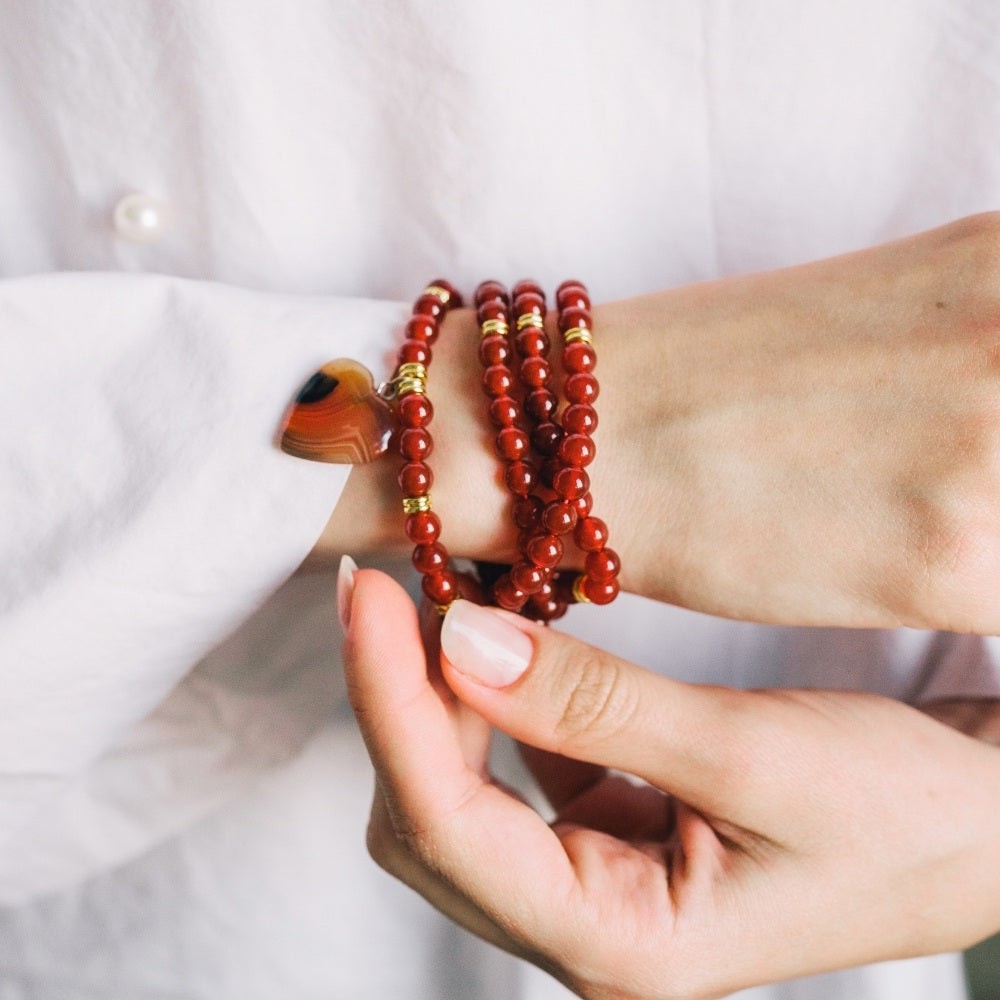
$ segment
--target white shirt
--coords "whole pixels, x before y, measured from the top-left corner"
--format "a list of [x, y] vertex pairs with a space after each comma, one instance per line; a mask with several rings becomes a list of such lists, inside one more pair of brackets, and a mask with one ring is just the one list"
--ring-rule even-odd
[[[112, 0], [101, 3], [1, 0], [0, 14], [0, 720], [0, 997], [89, 998], [549, 998], [566, 992], [547, 977], [467, 937], [373, 867], [362, 847], [371, 774], [343, 695], [331, 579], [291, 575], [316, 539], [344, 483], [345, 470], [293, 460], [274, 448], [276, 424], [294, 388], [324, 360], [347, 353], [384, 372], [411, 296], [438, 274], [469, 290], [484, 277], [585, 278], [596, 301], [849, 251], [997, 205], [1000, 192], [1000, 14], [989, 0], [862, 3], [655, 3], [265, 2]], [[913, 633], [809, 631], [742, 625], [626, 598], [616, 609], [575, 609], [568, 628], [672, 676], [725, 683], [862, 687], [904, 698], [1000, 694], [1000, 671], [984, 640]], [[956, 959], [946, 957], [858, 970], [749, 993], [757, 998], [946, 999], [963, 995]], [[115, 209], [136, 192], [147, 213]]]

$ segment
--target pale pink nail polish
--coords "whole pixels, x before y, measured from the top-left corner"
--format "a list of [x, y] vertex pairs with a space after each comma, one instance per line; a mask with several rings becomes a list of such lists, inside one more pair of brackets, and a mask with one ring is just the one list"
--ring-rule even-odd
[[344, 554], [341, 559], [338, 571], [336, 591], [337, 595], [337, 604], [338, 614], [343, 631], [348, 632], [354, 587], [354, 574], [358, 567], [354, 560], [348, 555]]
[[464, 674], [486, 686], [498, 688], [507, 686], [518, 679], [529, 665], [533, 654], [533, 645], [530, 637], [497, 613], [465, 599], [453, 603], [444, 619], [441, 636], [442, 651], [452, 665]]

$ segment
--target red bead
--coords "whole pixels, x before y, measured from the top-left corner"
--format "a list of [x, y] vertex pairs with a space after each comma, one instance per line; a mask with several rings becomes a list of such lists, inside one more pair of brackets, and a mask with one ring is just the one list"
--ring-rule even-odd
[[515, 586], [509, 575], [504, 575], [494, 586], [493, 594], [496, 604], [503, 609], [511, 611], [519, 611], [527, 601], [528, 595]]
[[545, 293], [541, 286], [536, 282], [530, 279], [522, 279], [515, 284], [511, 291], [512, 296], [515, 300], [521, 295], [529, 292], [538, 295], [544, 302], [545, 298]]
[[413, 307], [413, 315], [428, 316], [436, 320], [443, 316], [446, 311], [445, 307], [437, 296], [429, 294], [419, 296]]
[[551, 587], [548, 593], [542, 592], [531, 597], [528, 602], [527, 609], [529, 616], [541, 621], [551, 621], [563, 616], [567, 608], [567, 603], [556, 596]]
[[544, 508], [541, 519], [542, 527], [551, 534], [556, 535], [565, 534], [573, 529], [578, 519], [578, 513], [573, 504], [567, 501], [553, 501]]
[[558, 319], [558, 329], [563, 333], [573, 328], [588, 329], [592, 329], [592, 323], [589, 311], [575, 306], [571, 306], [560, 311]]
[[553, 476], [552, 487], [558, 496], [567, 500], [572, 500], [584, 495], [589, 491], [590, 484], [588, 474], [582, 469], [563, 467]]
[[412, 564], [418, 572], [425, 574], [442, 572], [448, 564], [448, 552], [439, 541], [416, 545], [412, 555]]
[[524, 358], [548, 354], [550, 348], [550, 339], [544, 330], [534, 327], [527, 327], [515, 335], [515, 343], [520, 354]]
[[488, 280], [481, 283], [476, 289], [474, 295], [474, 304], [478, 307], [485, 302], [495, 299], [507, 302], [507, 290], [503, 284], [494, 280]]
[[489, 408], [490, 418], [495, 427], [501, 428], [514, 426], [518, 419], [519, 409], [515, 400], [508, 396], [501, 396], [491, 401]]
[[585, 286], [580, 282], [574, 279], [569, 279], [559, 284], [555, 295], [557, 307], [563, 309], [573, 306], [580, 307], [583, 302], [582, 308], [590, 308], [589, 296]]
[[407, 321], [404, 331], [406, 339], [417, 339], [432, 343], [437, 339], [439, 331], [438, 323], [432, 318], [428, 316], [413, 316]]
[[550, 534], [544, 534], [533, 537], [528, 543], [525, 549], [525, 555], [535, 564], [542, 567], [555, 567], [563, 556], [563, 544], [557, 536]]
[[599, 394], [599, 384], [595, 376], [591, 373], [574, 373], [567, 378], [564, 385], [564, 393], [568, 402], [572, 404], [592, 404], [597, 398]]
[[592, 494], [588, 492], [583, 496], [571, 501], [578, 513], [579, 518], [585, 518], [590, 515], [592, 507]]
[[408, 497], [424, 496], [428, 493], [433, 482], [433, 475], [431, 469], [426, 465], [420, 462], [412, 462], [402, 466], [398, 474], [397, 481], [404, 495]]
[[562, 416], [562, 425], [567, 434], [593, 434], [598, 424], [597, 412], [593, 407], [587, 404], [574, 404], [566, 408]]
[[509, 312], [508, 307], [505, 301], [500, 299], [493, 299], [484, 302], [477, 307], [477, 322], [481, 325], [485, 322], [492, 320], [501, 321], [505, 323], [509, 323]]
[[426, 366], [430, 363], [432, 354], [429, 342], [423, 339], [412, 338], [404, 341], [400, 348], [398, 355], [398, 363], [419, 363]]
[[446, 309], [461, 308], [463, 304], [463, 300], [461, 295], [455, 286], [447, 280], [438, 278], [430, 282], [429, 285], [444, 289], [449, 294]]
[[557, 299], [557, 305], [559, 309], [569, 308], [573, 307], [590, 310], [591, 306], [591, 301], [587, 292], [580, 286], [576, 286], [575, 290], [567, 290], [560, 299]]
[[565, 345], [563, 352], [563, 365], [568, 373], [587, 372], [592, 371], [596, 364], [596, 352], [591, 345], [578, 341]]
[[506, 336], [494, 334], [482, 338], [479, 345], [479, 357], [482, 364], [488, 367], [507, 363], [511, 353], [510, 343]]
[[586, 577], [582, 585], [583, 594], [595, 605], [605, 605], [611, 603], [620, 591], [620, 586], [616, 577], [605, 581], [599, 581]]
[[513, 385], [513, 377], [507, 365], [490, 365], [485, 371], [482, 378], [482, 383], [485, 391], [490, 397], [495, 398], [508, 395]]
[[397, 414], [400, 424], [405, 427], [420, 427], [430, 423], [433, 417], [433, 407], [429, 399], [424, 394], [413, 392], [402, 397], [399, 401], [397, 407]]
[[524, 461], [516, 460], [509, 462], [504, 472], [505, 483], [510, 492], [519, 497], [526, 497], [532, 490], [535, 480], [535, 471], [533, 465]]
[[616, 552], [610, 548], [606, 547], [600, 550], [588, 552], [585, 562], [585, 569], [587, 577], [596, 581], [606, 581], [619, 575], [621, 567], [620, 559]]
[[558, 457], [565, 465], [577, 468], [583, 468], [592, 462], [596, 453], [595, 445], [589, 436], [582, 434], [571, 434], [563, 437], [558, 446]]
[[[516, 526], [520, 529], [533, 532], [539, 526], [543, 503], [539, 497], [532, 495], [518, 496], [513, 509], [513, 518]], [[513, 463], [508, 469], [512, 468], [517, 463]]]
[[533, 389], [543, 387], [548, 381], [550, 377], [550, 368], [546, 358], [536, 356], [526, 358], [521, 362], [520, 371], [520, 377], [523, 384]]
[[531, 291], [526, 291], [514, 298], [513, 303], [514, 312], [518, 317], [526, 315], [536, 315], [541, 317], [545, 316], [546, 308], [544, 295]]
[[445, 571], [424, 576], [421, 582], [423, 592], [434, 603], [440, 605], [448, 604], [458, 596], [458, 579], [452, 572]]
[[530, 562], [523, 561], [514, 565], [510, 572], [510, 577], [513, 584], [517, 589], [527, 595], [537, 594], [549, 577], [549, 571]]
[[536, 421], [540, 422], [548, 420], [557, 408], [558, 401], [555, 395], [549, 389], [541, 388], [532, 391], [525, 396], [524, 407], [527, 414]]
[[432, 510], [408, 515], [406, 521], [406, 532], [409, 539], [417, 545], [428, 544], [436, 541], [440, 533], [441, 526], [439, 518]]
[[546, 421], [539, 424], [531, 431], [531, 443], [538, 453], [544, 456], [554, 456], [563, 437], [563, 431], [558, 425], [550, 421]]
[[411, 462], [420, 462], [427, 458], [433, 450], [433, 442], [428, 431], [423, 428], [405, 428], [399, 436], [399, 455]]
[[496, 439], [496, 450], [499, 456], [509, 461], [515, 461], [521, 459], [528, 450], [529, 442], [527, 435], [519, 427], [505, 427], [500, 430]]
[[574, 531], [574, 539], [578, 547], [585, 552], [597, 551], [604, 548], [608, 540], [608, 528], [604, 521], [594, 516], [587, 516], [579, 520]]

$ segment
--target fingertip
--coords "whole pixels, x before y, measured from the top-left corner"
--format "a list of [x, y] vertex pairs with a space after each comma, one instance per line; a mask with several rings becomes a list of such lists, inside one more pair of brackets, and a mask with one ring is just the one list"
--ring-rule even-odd
[[336, 586], [336, 592], [338, 616], [344, 633], [349, 631], [354, 588], [354, 578], [358, 568], [357, 564], [351, 556], [344, 554], [341, 558], [338, 570]]

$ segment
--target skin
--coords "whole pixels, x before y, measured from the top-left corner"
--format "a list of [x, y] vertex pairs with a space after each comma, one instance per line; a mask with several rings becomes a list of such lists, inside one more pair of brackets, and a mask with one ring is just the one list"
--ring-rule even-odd
[[[1000, 632], [1000, 602], [994, 600], [1000, 557], [1000, 215], [988, 213], [876, 248], [793, 268], [681, 288], [594, 308], [601, 390], [597, 459], [590, 468], [597, 513], [611, 525], [611, 543], [621, 556], [625, 589], [720, 616], [783, 624], [891, 627], [898, 625], [984, 633]], [[515, 540], [481, 393], [473, 315], [462, 309], [450, 314], [436, 347], [430, 389], [435, 408], [434, 505], [445, 527], [442, 539], [453, 554], [509, 561]], [[395, 460], [357, 468], [311, 559], [320, 565], [345, 552], [403, 550]]]
[[[974, 739], [900, 702], [860, 693], [780, 690], [747, 692], [677, 683], [515, 616], [459, 601], [444, 620], [442, 656], [405, 593], [385, 575], [364, 569], [342, 587], [348, 687], [378, 777], [367, 842], [377, 862], [467, 929], [547, 970], [588, 1000], [673, 1000], [718, 997], [743, 987], [868, 962], [962, 948], [1000, 928], [1000, 751], [995, 744], [1000, 724], [986, 702], [940, 705], [942, 715], [960, 711], [984, 739]], [[548, 822], [488, 772], [488, 750], [492, 726], [516, 737], [555, 814]], [[469, 645], [469, 614], [483, 616], [503, 650], [526, 649], [530, 663], [518, 679], [498, 687], [496, 656]], [[638, 786], [617, 772], [639, 776]]]
[[[498, 686], [475, 680], [485, 657], [455, 644], [454, 609], [444, 623], [445, 656], [399, 587], [381, 574], [363, 570], [344, 594], [350, 695], [378, 775], [368, 843], [374, 858], [464, 927], [552, 972], [581, 996], [597, 1000], [715, 997], [742, 987], [859, 963], [965, 947], [1000, 928], [999, 713], [995, 702], [959, 700], [916, 709], [873, 695], [846, 692], [738, 691], [678, 684], [558, 634], [511, 619], [509, 651], [528, 642], [530, 664], [518, 680]], [[593, 489], [623, 561], [622, 585], [635, 592], [714, 614], [791, 625], [910, 626], [991, 633], [1000, 630], [995, 584], [1000, 568], [1000, 216], [990, 213], [887, 245], [791, 269], [678, 289], [596, 308], [602, 396]], [[435, 350], [435, 501], [453, 554], [509, 560], [514, 544], [477, 382], [472, 315], [452, 313]], [[313, 557], [320, 564], [342, 551], [398, 547], [399, 519], [392, 463], [358, 468]], [[555, 816], [549, 823], [490, 775], [486, 757], [493, 726], [517, 738]]]

